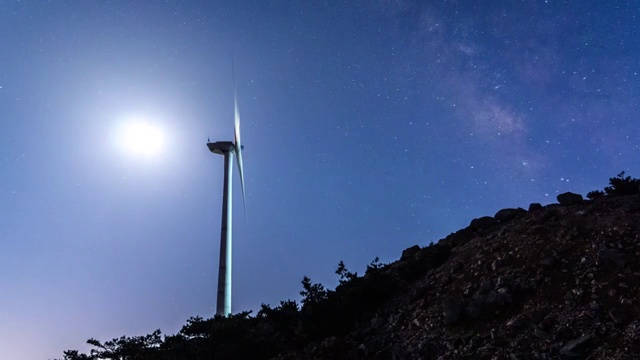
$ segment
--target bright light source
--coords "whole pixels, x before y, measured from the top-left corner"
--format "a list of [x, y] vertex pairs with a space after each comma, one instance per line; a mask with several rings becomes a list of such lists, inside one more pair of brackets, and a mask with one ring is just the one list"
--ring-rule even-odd
[[162, 132], [159, 127], [155, 126], [148, 122], [137, 120], [131, 120], [122, 124], [122, 125], [118, 132], [118, 142], [127, 153], [137, 155], [152, 156], [156, 155], [161, 151], [164, 137]]

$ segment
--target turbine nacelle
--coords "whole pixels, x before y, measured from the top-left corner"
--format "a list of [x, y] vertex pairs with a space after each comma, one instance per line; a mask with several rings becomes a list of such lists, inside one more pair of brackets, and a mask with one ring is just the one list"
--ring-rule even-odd
[[[216, 154], [223, 155], [227, 152], [233, 152], [236, 150], [236, 146], [233, 142], [229, 141], [219, 141], [217, 142], [211, 142], [207, 143], [207, 146], [211, 152]], [[244, 146], [241, 146], [241, 149], [244, 149]]]

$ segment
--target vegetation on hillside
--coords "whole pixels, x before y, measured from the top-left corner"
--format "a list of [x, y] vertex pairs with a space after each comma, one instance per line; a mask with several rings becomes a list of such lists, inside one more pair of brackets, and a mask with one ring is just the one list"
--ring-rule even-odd
[[609, 179], [610, 186], [604, 187], [604, 192], [599, 190], [595, 190], [588, 193], [587, 196], [590, 199], [595, 199], [600, 198], [604, 196], [620, 196], [629, 195], [640, 194], [640, 179], [635, 179], [628, 176], [625, 177], [625, 172], [623, 171], [615, 177]]
[[368, 265], [365, 274], [361, 276], [348, 270], [343, 262], [339, 263], [336, 273], [339, 277], [339, 284], [335, 290], [330, 290], [306, 277], [302, 279], [301, 304], [293, 300], [282, 301], [275, 307], [263, 304], [255, 316], [249, 311], [225, 317], [218, 316], [208, 319], [193, 317], [187, 320], [187, 324], [175, 335], [162, 335], [160, 329], [147, 336], [123, 337], [102, 343], [94, 339], [87, 340], [94, 348], [87, 355], [72, 349], [64, 352], [63, 360], [92, 360], [103, 359], [116, 360], [209, 359], [213, 358], [236, 359], [268, 359], [286, 350], [305, 347], [312, 342], [349, 333], [358, 323], [369, 320], [382, 304], [397, 294], [410, 279], [442, 264], [447, 259], [441, 245], [431, 244], [402, 267], [413, 271], [390, 271], [391, 265], [380, 263], [377, 258]]

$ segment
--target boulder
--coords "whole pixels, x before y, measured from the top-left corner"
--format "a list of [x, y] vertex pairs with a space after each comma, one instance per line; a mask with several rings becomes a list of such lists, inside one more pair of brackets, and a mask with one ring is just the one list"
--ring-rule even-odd
[[402, 251], [401, 260], [406, 260], [414, 257], [421, 249], [419, 245], [415, 245], [413, 246], [408, 248]]
[[470, 228], [471, 228], [477, 231], [477, 230], [481, 230], [489, 228], [497, 224], [499, 222], [494, 218], [489, 216], [486, 216], [478, 218], [472, 220], [470, 224]]
[[528, 210], [529, 212], [541, 210], [543, 209], [543, 206], [539, 203], [531, 203]]
[[506, 209], [499, 210], [494, 216], [494, 217], [497, 221], [502, 223], [507, 222], [515, 218], [523, 215], [527, 213], [527, 211], [521, 208], [504, 208]]
[[579, 204], [583, 203], [584, 199], [583, 199], [582, 195], [569, 192], [564, 192], [566, 193], [559, 194], [557, 197], [558, 202], [562, 205], [572, 205]]
[[448, 246], [452, 248], [458, 246], [467, 242], [473, 237], [475, 231], [471, 227], [467, 227], [449, 235], [444, 239], [443, 239], [438, 243]]

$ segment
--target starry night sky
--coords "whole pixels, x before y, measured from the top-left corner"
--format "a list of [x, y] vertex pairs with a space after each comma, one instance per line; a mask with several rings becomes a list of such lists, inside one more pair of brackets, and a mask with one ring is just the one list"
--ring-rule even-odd
[[[338, 261], [344, 260], [349, 270], [361, 272], [376, 256], [385, 263], [398, 259], [403, 249], [418, 243], [423, 246], [465, 226], [475, 217], [493, 214], [502, 207], [528, 207], [530, 202], [552, 203], [559, 192], [600, 190], [620, 171], [640, 177], [640, 3], [633, 1], [271, 1], [0, 1], [0, 358], [19, 360], [60, 358], [64, 349], [86, 350], [85, 340], [146, 334], [158, 328], [168, 334], [176, 333], [189, 317], [214, 315], [219, 245], [223, 158], [208, 151], [206, 141], [233, 140], [233, 89], [231, 64], [234, 57], [244, 148], [248, 222], [244, 218], [237, 172], [234, 187], [234, 313], [299, 297], [303, 275], [334, 288]], [[141, 118], [163, 130], [164, 140], [157, 156], [128, 153], [118, 146], [118, 125]]]

